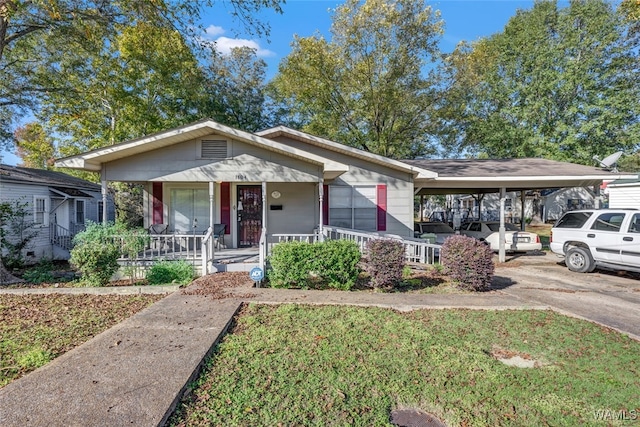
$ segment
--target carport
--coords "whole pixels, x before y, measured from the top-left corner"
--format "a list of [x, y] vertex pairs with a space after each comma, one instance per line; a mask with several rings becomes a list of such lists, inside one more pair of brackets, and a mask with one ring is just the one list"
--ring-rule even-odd
[[500, 193], [500, 236], [499, 261], [504, 262], [506, 249], [504, 244], [505, 226], [505, 201], [507, 191], [517, 191], [521, 193], [522, 209], [521, 218], [524, 218], [524, 199], [526, 190], [566, 187], [594, 187], [597, 193], [603, 181], [608, 180], [637, 178], [637, 174], [616, 173], [600, 168], [537, 158], [526, 158], [522, 159], [487, 159], [403, 160], [405, 163], [435, 172], [439, 175], [434, 179], [415, 179], [414, 184], [414, 195], [477, 194]]

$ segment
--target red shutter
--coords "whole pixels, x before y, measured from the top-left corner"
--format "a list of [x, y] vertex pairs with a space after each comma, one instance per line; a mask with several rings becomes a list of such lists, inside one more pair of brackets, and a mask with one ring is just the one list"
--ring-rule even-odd
[[322, 211], [323, 216], [323, 225], [329, 225], [329, 186], [327, 185], [323, 185], [323, 208], [322, 206], [323, 212]]
[[152, 224], [161, 224], [164, 222], [163, 217], [163, 187], [162, 182], [152, 182], [152, 207], [153, 211], [152, 215], [153, 219]]
[[386, 224], [387, 202], [387, 189], [386, 185], [382, 184], [377, 186], [377, 231], [386, 231]]
[[225, 234], [231, 234], [231, 210], [230, 187], [230, 182], [222, 182], [220, 185], [220, 194], [221, 216], [221, 223], [226, 224]]

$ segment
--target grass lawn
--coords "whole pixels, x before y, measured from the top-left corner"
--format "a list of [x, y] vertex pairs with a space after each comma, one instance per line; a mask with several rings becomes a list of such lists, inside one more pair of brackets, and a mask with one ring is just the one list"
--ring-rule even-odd
[[551, 229], [553, 225], [551, 224], [541, 224], [537, 225], [526, 225], [526, 231], [532, 232], [538, 234], [544, 250], [550, 248], [550, 237]]
[[21, 376], [45, 364], [49, 361], [107, 329], [162, 298], [165, 295], [137, 295], [133, 296], [111, 295], [16, 295], [0, 294], [0, 387]]
[[[403, 313], [378, 308], [284, 305], [277, 306], [249, 305], [243, 309], [231, 331], [217, 348], [190, 396], [180, 404], [169, 425], [177, 426], [266, 426], [289, 425], [381, 426], [390, 425], [390, 411], [400, 408], [413, 408], [431, 412], [450, 426], [597, 426], [634, 424], [614, 418], [640, 416], [640, 344], [623, 335], [587, 322], [546, 311], [425, 310]], [[518, 355], [526, 360], [536, 360], [536, 368], [509, 367], [496, 359], [496, 355]]]

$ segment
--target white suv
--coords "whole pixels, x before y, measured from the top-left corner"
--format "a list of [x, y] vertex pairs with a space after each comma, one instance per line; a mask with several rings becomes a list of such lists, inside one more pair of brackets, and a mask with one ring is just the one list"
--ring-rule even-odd
[[581, 210], [567, 212], [558, 220], [552, 229], [550, 248], [554, 253], [565, 257], [565, 263], [570, 270], [578, 272], [592, 272], [596, 267], [600, 267], [617, 270], [640, 272], [640, 211], [629, 209], [604, 209], [600, 210]]

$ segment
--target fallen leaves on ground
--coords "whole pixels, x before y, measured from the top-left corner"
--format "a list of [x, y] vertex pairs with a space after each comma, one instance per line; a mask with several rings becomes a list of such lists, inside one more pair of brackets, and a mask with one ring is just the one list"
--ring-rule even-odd
[[200, 295], [217, 299], [222, 299], [235, 297], [240, 298], [252, 298], [255, 294], [245, 293], [238, 293], [233, 291], [233, 288], [249, 288], [253, 287], [254, 282], [249, 276], [248, 272], [220, 272], [203, 276], [195, 280], [186, 288], [182, 290], [182, 293], [188, 295]]

